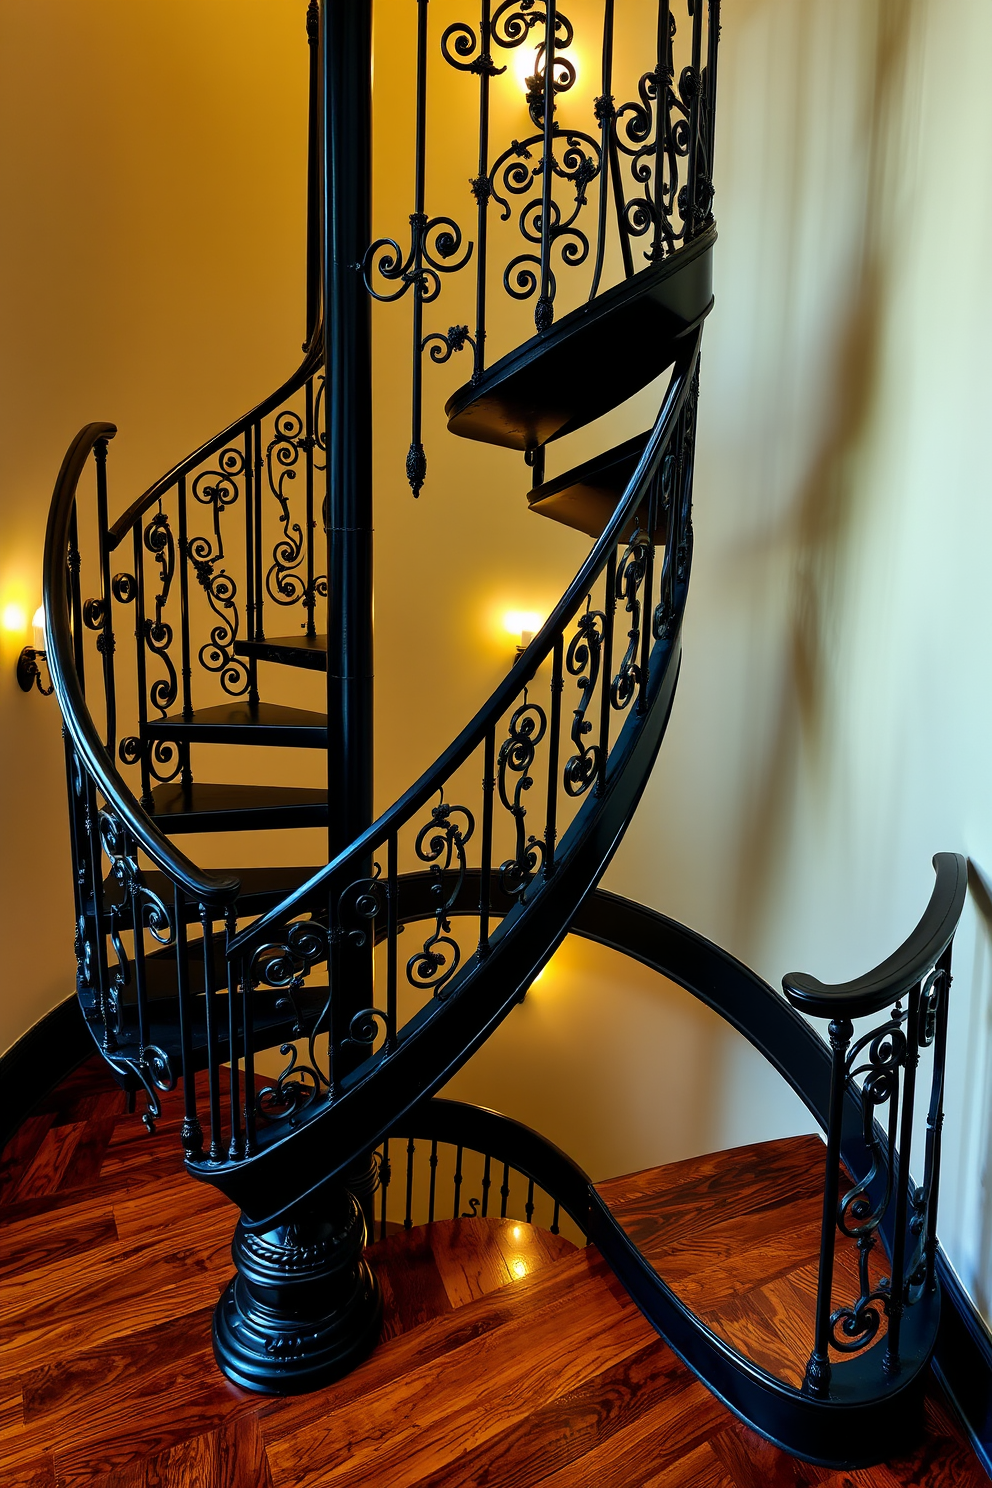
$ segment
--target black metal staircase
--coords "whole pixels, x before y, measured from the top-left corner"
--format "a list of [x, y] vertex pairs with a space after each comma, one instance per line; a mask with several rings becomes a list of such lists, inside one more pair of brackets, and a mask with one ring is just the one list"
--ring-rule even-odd
[[[419, 1129], [457, 1141], [458, 1110], [430, 1099], [509, 1014], [567, 933], [589, 934], [648, 962], [718, 1009], [792, 1082], [827, 1131], [820, 1305], [804, 1391], [788, 1388], [712, 1335], [640, 1261], [630, 1238], [563, 1155], [515, 1147], [507, 1126], [503, 1153], [589, 1231], [642, 1307], [684, 1358], [736, 1411], [791, 1450], [826, 1461], [864, 1461], [888, 1451], [911, 1425], [936, 1327], [935, 1218], [950, 946], [965, 887], [960, 859], [940, 858], [935, 899], [914, 940], [862, 984], [837, 990], [790, 978], [790, 1001], [828, 1024], [832, 1054], [794, 1009], [729, 957], [671, 922], [594, 890], [633, 815], [662, 743], [677, 681], [692, 554], [692, 482], [702, 325], [712, 305], [712, 172], [719, 0], [661, 1], [630, 102], [616, 103], [615, 33], [625, 22], [610, 0], [601, 5], [601, 91], [578, 119], [571, 22], [552, 0], [484, 0], [480, 21], [435, 26], [426, 0], [416, 2], [415, 171], [409, 246], [371, 235], [371, 33], [369, 0], [311, 1], [311, 191], [307, 352], [296, 375], [111, 518], [108, 423], [82, 429], [63, 461], [50, 512], [45, 559], [48, 659], [65, 723], [80, 1000], [97, 1047], [153, 1123], [162, 1091], [184, 1084], [183, 1150], [190, 1175], [217, 1186], [240, 1206], [233, 1281], [216, 1313], [216, 1355], [231, 1379], [260, 1390], [307, 1390], [347, 1370], [376, 1343], [380, 1302], [361, 1250], [389, 1133]], [[418, 495], [428, 475], [421, 429], [426, 372], [470, 348], [473, 374], [445, 405], [452, 433], [523, 451], [531, 475], [530, 508], [595, 539], [572, 582], [500, 685], [433, 765], [375, 821], [371, 809], [371, 309], [374, 301], [406, 301], [412, 320], [410, 487]], [[473, 242], [452, 217], [428, 215], [428, 105], [435, 73], [479, 119]], [[319, 827], [329, 832], [324, 866], [203, 870], [174, 837]], [[544, 447], [610, 410], [669, 370], [654, 427], [564, 474], [544, 480]], [[869, 1254], [884, 1242], [896, 1279], [831, 1312], [832, 1239], [836, 1223]], [[533, 135], [493, 147], [494, 94], [519, 47], [536, 51], [526, 99]], [[275, 747], [286, 764], [253, 785], [201, 778], [202, 746]], [[909, 1178], [914, 1083], [920, 1050], [933, 1047], [934, 1071], [923, 1184]], [[475, 323], [432, 332], [424, 322], [451, 274], [474, 272]], [[322, 673], [326, 694], [304, 710], [265, 700], [267, 667]], [[535, 333], [486, 364], [502, 297], [534, 304]], [[294, 749], [326, 752], [328, 787], [294, 783]], [[259, 1093], [254, 1055], [279, 1045], [284, 1072]], [[198, 1104], [193, 1071], [207, 1070], [207, 1102]], [[587, 263], [581, 304], [570, 286]], [[895, 1002], [887, 1021], [853, 1032]], [[885, 1312], [885, 1352], [873, 1341]]]

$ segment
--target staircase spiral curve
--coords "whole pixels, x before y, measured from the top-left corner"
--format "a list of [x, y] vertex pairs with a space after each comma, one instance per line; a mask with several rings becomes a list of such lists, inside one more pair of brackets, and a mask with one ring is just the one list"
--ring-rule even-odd
[[[306, 7], [311, 76], [307, 342], [301, 367], [281, 387], [112, 516], [109, 422], [84, 427], [63, 459], [49, 514], [44, 571], [48, 663], [64, 721], [80, 1002], [95, 1045], [150, 1126], [161, 1116], [160, 1092], [183, 1086], [182, 1147], [190, 1176], [220, 1188], [242, 1211], [233, 1248], [238, 1273], [216, 1311], [214, 1348], [227, 1375], [254, 1390], [305, 1391], [343, 1374], [376, 1345], [379, 1287], [363, 1256], [390, 1134], [477, 1132], [488, 1153], [541, 1185], [592, 1239], [644, 1312], [706, 1384], [741, 1416], [788, 1450], [824, 1463], [863, 1463], [893, 1452], [912, 1429], [939, 1318], [936, 1224], [950, 948], [966, 885], [962, 859], [938, 854], [935, 895], [914, 936], [873, 974], [838, 989], [788, 977], [785, 1000], [725, 953], [665, 918], [596, 889], [649, 780], [673, 708], [692, 559], [692, 490], [702, 328], [712, 305], [712, 180], [719, 3], [660, 3], [655, 34], [624, 39], [644, 53], [629, 103], [613, 45], [622, 22], [602, 3], [602, 87], [584, 124], [575, 111], [574, 25], [560, 7], [484, 3], [481, 21], [436, 27], [423, 0], [415, 6], [414, 192], [408, 245], [371, 233], [371, 33], [367, 0]], [[497, 1128], [432, 1098], [505, 1019], [569, 932], [603, 941], [680, 983], [740, 1030], [798, 1092], [827, 1133], [819, 1268], [804, 1382], [790, 1385], [711, 1330], [674, 1292], [637, 1242], [637, 1227], [568, 1158], [510, 1124]], [[532, 512], [588, 534], [593, 546], [550, 614], [491, 696], [424, 774], [373, 821], [364, 719], [370, 593], [371, 304], [403, 301], [412, 330], [410, 489], [429, 492], [422, 409], [433, 369], [468, 351], [473, 371], [445, 403], [451, 433], [524, 453]], [[453, 218], [427, 211], [428, 106], [436, 76], [479, 113], [474, 238]], [[320, 828], [329, 832], [324, 866], [203, 868], [174, 839]], [[652, 428], [553, 478], [545, 475], [547, 449], [668, 374]], [[328, 788], [294, 783], [291, 763], [254, 785], [203, 777], [204, 745], [239, 750], [318, 751], [328, 759]], [[537, 48], [525, 102], [530, 134], [502, 148], [490, 110], [516, 48]], [[474, 322], [435, 332], [425, 320], [451, 277], [474, 272]], [[500, 294], [534, 306], [534, 330], [487, 366], [487, 340], [501, 323]], [[921, 1184], [910, 1177], [916, 1070], [928, 1050], [933, 1066]], [[264, 697], [270, 667], [327, 690], [324, 707], [290, 707]], [[838, 1298], [835, 1259], [844, 1244], [857, 1254], [858, 1297]], [[287, 1063], [268, 1083], [255, 1074], [255, 1054], [278, 1046]], [[586, 298], [569, 300], [568, 275], [587, 264]], [[519, 238], [508, 260], [501, 232], [508, 222]]]

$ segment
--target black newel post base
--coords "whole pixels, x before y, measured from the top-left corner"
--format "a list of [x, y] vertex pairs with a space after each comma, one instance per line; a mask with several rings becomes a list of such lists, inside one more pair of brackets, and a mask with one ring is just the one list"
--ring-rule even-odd
[[371, 1352], [381, 1333], [382, 1302], [378, 1284], [363, 1257], [365, 1225], [361, 1207], [352, 1194], [342, 1189], [324, 1196], [311, 1212], [261, 1234], [247, 1232], [239, 1219], [231, 1249], [238, 1273], [225, 1290], [214, 1313], [213, 1346], [219, 1367], [232, 1382], [254, 1391], [276, 1394], [303, 1393], [321, 1388], [349, 1372]]

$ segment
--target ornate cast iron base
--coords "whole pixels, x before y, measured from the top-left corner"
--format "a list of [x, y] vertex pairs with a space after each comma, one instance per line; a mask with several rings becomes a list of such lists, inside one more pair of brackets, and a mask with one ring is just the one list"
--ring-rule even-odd
[[213, 1336], [214, 1352], [221, 1370], [236, 1384], [262, 1393], [293, 1394], [315, 1390], [346, 1374], [366, 1357], [379, 1339], [382, 1309], [379, 1287], [362, 1254], [366, 1232], [362, 1211], [354, 1196], [342, 1188], [324, 1198], [318, 1211], [262, 1234], [250, 1233], [239, 1220], [231, 1250], [239, 1273], [226, 1288], [214, 1313]]

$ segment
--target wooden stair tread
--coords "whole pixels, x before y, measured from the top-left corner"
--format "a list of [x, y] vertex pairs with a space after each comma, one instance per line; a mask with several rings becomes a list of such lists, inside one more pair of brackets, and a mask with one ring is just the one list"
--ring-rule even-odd
[[519, 450], [533, 449], [576, 429], [616, 407], [654, 379], [675, 359], [677, 338], [701, 320], [712, 304], [712, 250], [717, 231], [710, 227], [686, 247], [581, 305], [492, 365], [479, 378], [460, 387], [445, 404], [449, 430], [461, 436]]
[[[396, 1233], [368, 1249], [384, 1288], [388, 1337], [357, 1371], [326, 1389], [301, 1397], [256, 1397], [229, 1384], [216, 1368], [210, 1342], [212, 1306], [231, 1273], [229, 1246], [237, 1211], [215, 1190], [186, 1176], [178, 1151], [182, 1092], [165, 1094], [159, 1132], [148, 1136], [99, 1059], [92, 1059], [22, 1125], [0, 1166], [0, 1249], [11, 1265], [0, 1276], [0, 1481], [16, 1488], [148, 1488], [170, 1482], [236, 1488], [483, 1488], [766, 1488], [784, 1484], [821, 1488], [978, 1488], [986, 1480], [934, 1387], [927, 1404], [927, 1441], [902, 1461], [851, 1475], [798, 1465], [734, 1420], [654, 1334], [596, 1252], [510, 1221], [463, 1219]], [[65, 1128], [88, 1163], [60, 1168], [45, 1158], [45, 1139]], [[513, 1260], [524, 1259], [527, 1273], [518, 1280]], [[691, 1181], [677, 1171], [674, 1192]]]
[[212, 707], [197, 709], [187, 718], [175, 715], [145, 723], [141, 730], [142, 736], [151, 739], [160, 738], [229, 744], [325, 748], [327, 743], [327, 720], [324, 714], [262, 701], [252, 703], [242, 700], [233, 700]]
[[[752, 1145], [627, 1175], [598, 1184], [597, 1190], [615, 1218], [662, 1279], [691, 1310], [737, 1350], [789, 1384], [800, 1388], [812, 1347], [824, 1171], [826, 1149], [819, 1137], [808, 1135]], [[854, 1301], [859, 1294], [856, 1245], [837, 1235], [833, 1307]], [[888, 1274], [885, 1256], [877, 1246], [870, 1267], [874, 1283]]]
[[[633, 474], [650, 434], [643, 433], [531, 490], [527, 497], [530, 511], [597, 538], [602, 534]], [[637, 527], [648, 525], [647, 506], [642, 505], [620, 533], [620, 541], [628, 542]], [[651, 539], [657, 544], [664, 544], [668, 525], [661, 519], [655, 525]]]
[[326, 672], [327, 644], [327, 635], [308, 636], [304, 633], [283, 637], [235, 641], [233, 649], [235, 654], [273, 663]]
[[220, 784], [195, 782], [185, 787], [179, 783], [158, 786], [152, 791], [153, 805], [152, 816], [163, 831], [170, 834], [222, 830], [258, 830], [289, 827], [327, 825], [327, 794], [325, 790], [302, 787]]

